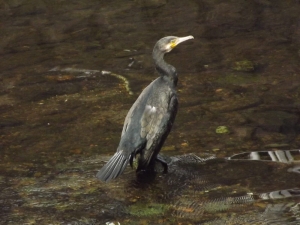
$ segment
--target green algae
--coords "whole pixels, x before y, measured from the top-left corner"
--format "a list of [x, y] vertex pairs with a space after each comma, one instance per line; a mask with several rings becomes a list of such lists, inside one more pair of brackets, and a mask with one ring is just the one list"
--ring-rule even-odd
[[236, 71], [243, 72], [251, 72], [255, 70], [255, 65], [252, 61], [246, 60], [241, 60], [243, 61], [239, 61], [235, 62], [235, 63], [232, 69]]
[[133, 95], [133, 93], [131, 89], [130, 88], [130, 84], [127, 78], [126, 78], [122, 75], [114, 73], [112, 73], [108, 71], [102, 71], [102, 74], [108, 74], [117, 78], [124, 82], [124, 83], [126, 90], [127, 91], [129, 95]]
[[230, 131], [227, 126], [218, 126], [216, 129], [216, 133], [219, 134], [226, 134], [230, 132]]
[[132, 215], [142, 217], [146, 217], [160, 215], [164, 214], [169, 208], [167, 205], [156, 203], [151, 203], [146, 205], [144, 204], [138, 204], [140, 203], [132, 205], [129, 208], [129, 213]]

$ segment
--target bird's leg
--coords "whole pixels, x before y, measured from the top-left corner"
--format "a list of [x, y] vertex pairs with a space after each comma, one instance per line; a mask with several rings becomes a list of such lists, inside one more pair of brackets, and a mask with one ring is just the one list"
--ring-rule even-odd
[[161, 163], [164, 169], [163, 173], [167, 173], [168, 171], [168, 165], [166, 161], [162, 159], [158, 154], [155, 160]]
[[130, 161], [130, 165], [133, 169], [133, 157], [134, 159], [133, 154], [131, 154], [130, 159], [129, 163]]

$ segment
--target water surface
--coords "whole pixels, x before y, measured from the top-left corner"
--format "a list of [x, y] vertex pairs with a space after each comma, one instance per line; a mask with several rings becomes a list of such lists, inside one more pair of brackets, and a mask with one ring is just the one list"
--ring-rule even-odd
[[[0, 154], [0, 186], [1, 224], [103, 224], [110, 222], [125, 224], [181, 224], [208, 223], [239, 224], [255, 215], [257, 223], [265, 224], [261, 212], [273, 211], [270, 204], [284, 205], [273, 214], [281, 215], [277, 221], [286, 217], [292, 222], [299, 218], [299, 208], [291, 208], [300, 202], [297, 198], [272, 202], [251, 203], [241, 209], [232, 207], [220, 208], [223, 203], [218, 203], [219, 207], [188, 205], [186, 200], [212, 201], [230, 196], [243, 196], [248, 193], [269, 193], [274, 191], [300, 187], [296, 173], [289, 174], [287, 165], [240, 163], [227, 165], [218, 162], [206, 167], [201, 164], [187, 170], [185, 174], [158, 175], [153, 183], [134, 186], [135, 174], [130, 169], [118, 180], [110, 184], [103, 184], [95, 179], [95, 174], [117, 147], [124, 119], [129, 109], [139, 94], [157, 75], [152, 64], [151, 51], [157, 40], [168, 35], [184, 36], [193, 35], [196, 39], [182, 44], [166, 56], [166, 60], [177, 68], [179, 76], [178, 93], [180, 106], [174, 126], [162, 150], [165, 155], [170, 156], [190, 153], [214, 155], [220, 159], [235, 154], [260, 150], [295, 149], [300, 147], [299, 100], [300, 25], [299, 21], [300, 5], [298, 1], [186, 1], [144, 0], [128, 1], [37, 1], [16, 0], [0, 2]], [[206, 175], [214, 185], [205, 189], [201, 179]], [[179, 184], [188, 183], [189, 178], [193, 188], [184, 193]], [[230, 171], [234, 171], [239, 178], [230, 178]], [[220, 126], [226, 127], [225, 132], [216, 132]], [[182, 197], [175, 195], [177, 189]], [[287, 210], [295, 210], [283, 215]], [[242, 218], [235, 222], [234, 217]]]

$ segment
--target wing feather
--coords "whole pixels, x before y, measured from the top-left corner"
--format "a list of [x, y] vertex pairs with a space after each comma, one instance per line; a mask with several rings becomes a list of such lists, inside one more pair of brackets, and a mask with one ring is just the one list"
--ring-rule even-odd
[[[169, 97], [167, 93], [162, 92], [157, 102], [152, 102], [146, 106], [142, 117], [140, 122], [141, 126], [141, 137], [145, 137], [147, 142], [144, 152], [143, 158], [144, 162], [143, 161], [144, 167], [148, 165], [153, 156], [153, 154], [157, 154], [160, 150], [162, 143], [170, 131], [173, 122], [176, 115], [177, 109], [177, 100], [176, 95]], [[168, 103], [167, 99], [171, 99]]]

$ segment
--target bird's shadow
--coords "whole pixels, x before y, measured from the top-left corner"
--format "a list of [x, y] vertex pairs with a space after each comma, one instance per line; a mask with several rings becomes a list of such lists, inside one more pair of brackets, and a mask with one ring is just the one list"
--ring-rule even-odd
[[137, 188], [141, 188], [148, 187], [152, 184], [155, 183], [156, 177], [159, 172], [153, 171], [140, 171], [136, 173], [136, 179], [131, 181], [133, 182], [133, 185]]

